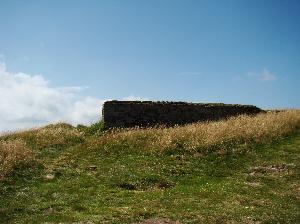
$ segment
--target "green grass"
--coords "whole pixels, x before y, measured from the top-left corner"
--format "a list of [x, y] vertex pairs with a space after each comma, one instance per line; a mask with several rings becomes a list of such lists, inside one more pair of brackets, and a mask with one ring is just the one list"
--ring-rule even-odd
[[37, 160], [26, 166], [20, 166], [0, 184], [0, 223], [84, 222], [91, 221], [95, 223], [133, 223], [152, 218], [167, 218], [185, 223], [222, 223], [226, 222], [237, 223], [300, 223], [300, 134], [295, 134], [268, 145], [254, 145], [245, 150], [230, 150], [226, 152], [212, 152], [206, 155], [182, 150], [148, 151], [125, 144], [113, 145], [108, 148], [99, 147], [92, 150], [88, 148], [90, 141], [99, 137], [94, 130], [87, 130], [88, 135], [85, 140], [68, 143], [64, 145], [47, 146], [40, 151], [32, 139], [26, 139], [37, 155]]

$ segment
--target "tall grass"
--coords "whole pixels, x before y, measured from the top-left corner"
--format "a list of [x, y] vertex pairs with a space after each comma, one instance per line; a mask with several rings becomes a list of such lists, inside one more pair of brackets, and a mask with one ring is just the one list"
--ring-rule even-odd
[[255, 116], [249, 116], [243, 115], [215, 122], [204, 122], [169, 128], [162, 128], [137, 129], [116, 130], [106, 134], [101, 138], [92, 141], [90, 148], [111, 146], [124, 144], [151, 150], [162, 150], [179, 148], [191, 151], [203, 151], [217, 149], [217, 150], [227, 148], [231, 146], [242, 145], [246, 145], [252, 143], [263, 143], [272, 141], [300, 129], [300, 110], [286, 110], [288, 111], [263, 113]]
[[74, 144], [79, 143], [83, 141], [83, 134], [71, 125], [61, 123], [59, 124], [49, 125], [45, 127], [40, 129], [35, 133], [35, 137], [36, 145], [40, 148], [50, 147], [57, 146], [62, 146], [70, 144]]
[[0, 137], [0, 181], [4, 179], [4, 177], [10, 174], [14, 169], [18, 165], [22, 163], [26, 163], [34, 159], [34, 155], [42, 151], [46, 148], [52, 148], [57, 147], [61, 148], [76, 144], [84, 141], [83, 134], [71, 125], [63, 123], [58, 123], [45, 126], [45, 127], [7, 134]]
[[238, 146], [247, 148], [249, 144], [256, 143], [266, 143], [280, 138], [300, 129], [300, 110], [287, 110], [289, 111], [271, 112], [250, 116], [243, 115], [219, 121], [196, 123], [187, 125], [168, 128], [163, 127], [143, 129], [119, 129], [105, 132], [101, 135], [91, 135], [99, 132], [100, 124], [89, 133], [83, 132], [90, 129], [85, 129], [81, 132], [80, 128], [75, 128], [70, 125], [62, 123], [48, 126], [41, 128], [12, 134], [0, 137], [0, 180], [10, 173], [18, 164], [27, 162], [33, 159], [33, 152], [37, 152], [50, 147], [66, 147], [86, 141], [86, 147], [92, 149], [103, 149], [118, 146], [116, 149], [122, 149], [122, 147], [134, 147], [141, 150], [147, 150], [162, 151], [170, 149], [178, 149], [190, 151], [204, 152], [216, 150], [231, 150]]
[[25, 142], [21, 139], [15, 139], [13, 140], [5, 140], [7, 141], [1, 140], [0, 143], [0, 181], [7, 175], [12, 172], [14, 168], [18, 165], [22, 163], [26, 163], [32, 160], [33, 158], [33, 154], [31, 150], [27, 147]]
[[55, 124], [51, 124], [40, 128], [30, 129], [25, 131], [9, 133], [0, 137], [0, 139], [22, 139], [35, 149], [41, 149], [49, 147], [62, 146], [71, 144], [75, 144], [84, 141], [83, 133], [69, 124], [63, 123], [59, 123]]

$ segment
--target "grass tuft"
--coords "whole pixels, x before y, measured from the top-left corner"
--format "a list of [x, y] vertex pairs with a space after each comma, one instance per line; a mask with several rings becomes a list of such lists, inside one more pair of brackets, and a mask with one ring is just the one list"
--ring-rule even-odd
[[28, 163], [29, 161], [33, 160], [33, 154], [31, 150], [27, 147], [25, 142], [23, 140], [19, 139], [15, 139], [15, 140], [0, 141], [0, 181], [7, 175], [13, 171], [15, 167], [19, 165], [24, 163]]
[[57, 125], [49, 125], [45, 127], [38, 130], [35, 134], [35, 138], [38, 146], [41, 148], [60, 146], [79, 143], [83, 142], [83, 137], [82, 133], [72, 126], [63, 124], [59, 124]]
[[104, 122], [102, 121], [98, 121], [100, 122], [97, 122], [89, 126], [79, 125], [77, 125], [77, 130], [78, 130], [83, 133], [84, 133], [85, 136], [102, 135], [104, 131]]

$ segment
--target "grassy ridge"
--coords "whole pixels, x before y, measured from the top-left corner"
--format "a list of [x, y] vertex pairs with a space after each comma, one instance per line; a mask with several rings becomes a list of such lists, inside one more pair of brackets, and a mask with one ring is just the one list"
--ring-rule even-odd
[[166, 129], [158, 128], [139, 130], [134, 129], [117, 131], [106, 133], [101, 132], [101, 124], [88, 128], [82, 126], [77, 128], [64, 124], [52, 125], [43, 128], [1, 137], [2, 144], [15, 141], [22, 141], [21, 145], [30, 151], [35, 157], [15, 163], [0, 184], [0, 220], [4, 223], [78, 222], [105, 223], [134, 223], [157, 218], [166, 218], [183, 223], [199, 223], [203, 222], [216, 223], [224, 222], [235, 223], [263, 223], [267, 222], [296, 223], [300, 220], [299, 198], [300, 167], [300, 136], [299, 132], [300, 122], [299, 111], [286, 111], [277, 113], [268, 113], [253, 117], [242, 116], [225, 121], [196, 124]]
[[202, 122], [183, 126], [179, 126], [172, 128], [163, 128], [135, 129], [125, 129], [125, 131], [118, 130], [114, 133], [110, 133], [92, 142], [92, 146], [99, 144], [109, 147], [111, 145], [125, 144], [149, 150], [156, 150], [181, 149], [191, 151], [198, 151], [227, 150], [239, 144], [264, 143], [271, 142], [300, 128], [300, 110], [291, 110], [277, 113], [273, 112], [259, 114], [256, 116], [248, 116], [244, 115], [215, 122]]

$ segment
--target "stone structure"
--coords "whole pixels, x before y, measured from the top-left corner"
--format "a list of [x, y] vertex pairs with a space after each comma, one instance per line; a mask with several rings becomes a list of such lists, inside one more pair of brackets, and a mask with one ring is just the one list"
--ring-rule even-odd
[[208, 104], [196, 103], [174, 102], [163, 102], [141, 101], [106, 101], [103, 106], [103, 110], [102, 114], [105, 128], [131, 127], [138, 126], [144, 127], [162, 124], [170, 126], [178, 124], [179, 125], [202, 121], [223, 119], [241, 114], [256, 114], [263, 111], [255, 106], [249, 105], [223, 104]]

